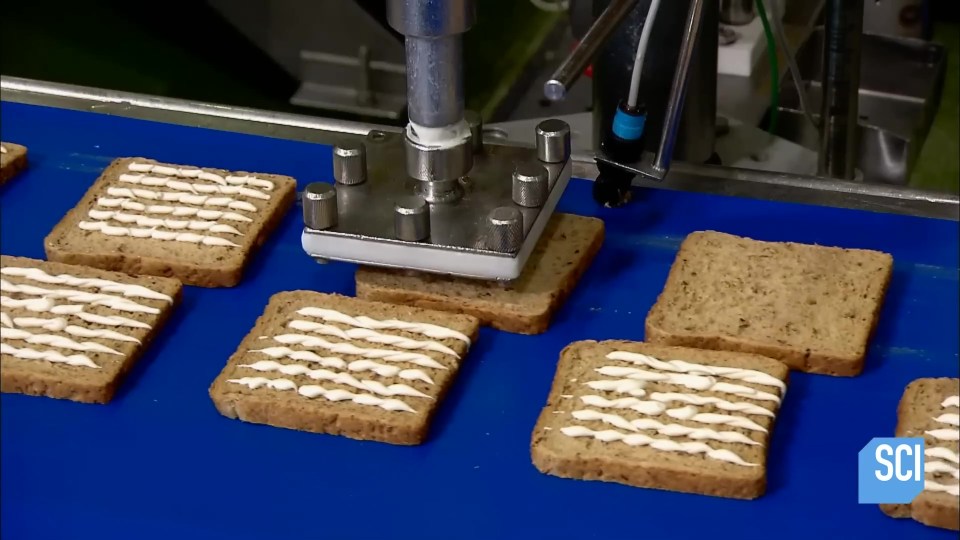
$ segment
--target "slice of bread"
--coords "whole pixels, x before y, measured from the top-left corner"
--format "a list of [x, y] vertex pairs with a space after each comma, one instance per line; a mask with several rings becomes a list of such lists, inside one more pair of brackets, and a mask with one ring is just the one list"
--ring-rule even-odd
[[163, 164], [145, 158], [122, 158], [114, 161], [91, 187], [77, 206], [70, 211], [45, 239], [47, 259], [131, 273], [175, 277], [187, 284], [208, 287], [230, 287], [240, 282], [245, 267], [258, 247], [265, 241], [295, 200], [296, 182], [290, 177]]
[[925, 489], [910, 504], [880, 505], [883, 511], [893, 517], [903, 518], [910, 517], [926, 525], [953, 530], [960, 530], [960, 440], [960, 378], [925, 378], [913, 381], [906, 388], [899, 404], [897, 414], [896, 437], [923, 437], [925, 444]]
[[774, 421], [786, 388], [788, 370], [784, 364], [758, 355], [680, 348], [625, 341], [583, 341], [570, 344], [562, 351], [550, 395], [533, 432], [531, 450], [533, 463], [541, 472], [567, 478], [615, 482], [635, 486], [740, 499], [753, 499], [765, 494], [767, 449]]
[[210, 388], [210, 395], [218, 411], [225, 416], [259, 424], [404, 445], [417, 445], [426, 439], [431, 418], [452, 383], [462, 361], [478, 333], [479, 321], [473, 317], [365, 301], [347, 297], [306, 291], [294, 291], [275, 294], [253, 327]]
[[2, 313], [0, 323], [0, 391], [94, 403], [107, 403], [112, 399], [119, 384], [168, 318], [180, 296], [181, 284], [175, 279], [147, 276], [135, 276], [85, 267], [0, 255], [0, 281]]
[[662, 344], [755, 353], [781, 360], [796, 371], [853, 377], [861, 373], [869, 339], [876, 325], [892, 271], [892, 256], [879, 252], [787, 243], [763, 242], [716, 232], [695, 232], [685, 239], [673, 264], [664, 289], [646, 318], [646, 341]]
[[27, 148], [23, 146], [6, 142], [0, 142], [0, 185], [4, 184], [21, 170], [27, 166]]
[[386, 269], [362, 268], [356, 272], [356, 295], [361, 298], [473, 315], [481, 320], [483, 324], [509, 332], [525, 334], [538, 334], [546, 331], [554, 314], [564, 302], [601, 247], [604, 236], [604, 223], [598, 219], [558, 213], [552, 217], [520, 277], [512, 283], [506, 284], [447, 276], [406, 272]]

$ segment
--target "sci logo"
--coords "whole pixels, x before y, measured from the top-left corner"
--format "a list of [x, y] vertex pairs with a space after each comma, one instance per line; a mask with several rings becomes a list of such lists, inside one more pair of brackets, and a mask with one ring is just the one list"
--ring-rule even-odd
[[858, 499], [860, 504], [901, 504], [910, 503], [924, 488], [924, 438], [874, 438], [858, 453]]

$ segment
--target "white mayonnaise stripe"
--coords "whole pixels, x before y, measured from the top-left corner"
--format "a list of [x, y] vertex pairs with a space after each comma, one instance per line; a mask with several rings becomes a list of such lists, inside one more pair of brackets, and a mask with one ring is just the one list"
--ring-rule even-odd
[[668, 407], [663, 403], [652, 401], [645, 401], [633, 397], [610, 400], [596, 395], [585, 395], [580, 398], [585, 404], [600, 408], [623, 409], [631, 409], [646, 415], [658, 415], [663, 413]]
[[954, 496], [960, 496], [960, 484], [948, 485], [941, 484], [930, 480], [926, 480], [924, 488], [926, 490], [934, 492], [945, 492]]
[[336, 357], [323, 357], [311, 351], [300, 351], [291, 349], [287, 347], [268, 347], [261, 349], [252, 349], [247, 352], [259, 353], [275, 359], [280, 358], [289, 358], [295, 360], [315, 362], [325, 367], [343, 369], [348, 365], [343, 359]]
[[768, 430], [748, 418], [736, 416], [708, 413], [701, 413], [693, 406], [669, 409], [664, 403], [655, 401], [645, 401], [634, 398], [623, 398], [615, 400], [608, 400], [600, 396], [588, 395], [580, 398], [586, 404], [601, 408], [624, 409], [631, 409], [646, 415], [654, 416], [664, 414], [675, 419], [707, 424], [722, 424], [744, 429], [766, 433]]
[[338, 354], [354, 355], [374, 359], [379, 359], [390, 362], [408, 362], [413, 364], [436, 369], [448, 369], [432, 358], [424, 354], [409, 352], [398, 352], [393, 350], [360, 348], [350, 343], [333, 343], [317, 337], [299, 334], [283, 334], [271, 337], [273, 340], [285, 345], [298, 344], [306, 347], [326, 349]]
[[946, 441], [960, 441], [960, 429], [948, 429], [938, 429], [925, 431], [926, 434], [936, 439]]
[[0, 274], [21, 277], [46, 284], [74, 286], [84, 288], [95, 288], [105, 293], [118, 293], [125, 297], [134, 297], [164, 301], [172, 304], [173, 298], [145, 287], [133, 284], [126, 284], [103, 279], [91, 278], [82, 278], [65, 274], [51, 275], [39, 268], [11, 267], [0, 268]]
[[175, 217], [191, 217], [195, 216], [205, 220], [215, 220], [222, 219], [230, 221], [249, 222], [254, 221], [246, 216], [232, 212], [184, 206], [154, 205], [149, 205], [122, 198], [110, 198], [102, 197], [97, 199], [97, 206], [105, 208], [118, 208], [131, 211], [143, 212], [147, 214], [169, 215]]
[[680, 360], [663, 361], [651, 356], [623, 351], [615, 351], [606, 355], [608, 359], [625, 361], [639, 365], [643, 365], [659, 370], [680, 373], [686, 373], [696, 375], [710, 375], [779, 388], [782, 395], [786, 390], [786, 384], [781, 380], [769, 374], [755, 370], [691, 363]]
[[191, 233], [182, 233], [146, 228], [131, 228], [110, 226], [106, 223], [101, 221], [94, 222], [80, 221], [77, 226], [82, 230], [93, 231], [98, 231], [109, 236], [129, 236], [137, 238], [149, 238], [159, 240], [171, 240], [189, 243], [198, 243], [209, 246], [240, 247], [239, 245], [223, 238]]
[[637, 432], [644, 430], [655, 430], [658, 434], [670, 437], [686, 437], [696, 440], [707, 439], [730, 443], [737, 443], [749, 445], [763, 445], [741, 433], [730, 431], [717, 431], [706, 428], [693, 428], [678, 424], [665, 424], [652, 419], [645, 419], [628, 420], [619, 415], [599, 412], [594, 410], [586, 409], [572, 412], [572, 417], [582, 421], [600, 421], [627, 430]]
[[727, 425], [742, 429], [767, 433], [768, 430], [748, 418], [728, 415], [709, 413], [701, 413], [694, 407], [689, 405], [681, 408], [665, 410], [665, 414], [675, 419], [707, 424], [718, 424]]
[[941, 403], [941, 407], [945, 408], [950, 407], [960, 407], [960, 395], [955, 396], [951, 396], [947, 398]]
[[[39, 328], [53, 332], [62, 332], [76, 337], [85, 338], [96, 338], [130, 342], [141, 343], [139, 339], [112, 330], [104, 329], [92, 329], [68, 324], [67, 320], [61, 317], [49, 319], [45, 318], [21, 317], [13, 318], [11, 322], [6, 316], [4, 323], [7, 326], [23, 328]], [[11, 326], [5, 323], [12, 322]]]
[[947, 460], [960, 465], [960, 455], [948, 448], [942, 447], [929, 447], [931, 448], [926, 448], [924, 452], [925, 456], [934, 458]]
[[363, 316], [353, 317], [331, 309], [308, 307], [300, 309], [296, 313], [303, 316], [318, 318], [327, 322], [333, 322], [374, 330], [383, 330], [392, 329], [418, 333], [436, 339], [457, 339], [470, 345], [471, 341], [469, 337], [457, 331], [441, 326], [425, 323], [408, 322], [397, 320], [378, 320]]
[[275, 187], [273, 182], [252, 176], [235, 176], [229, 175], [225, 177], [211, 172], [195, 168], [190, 169], [179, 167], [175, 167], [143, 163], [132, 163], [128, 165], [128, 170], [135, 172], [161, 174], [169, 176], [175, 176], [183, 178], [196, 178], [213, 182], [220, 185], [248, 185], [262, 188], [268, 191], [272, 191]]
[[87, 292], [65, 289], [48, 289], [26, 285], [19, 285], [0, 279], [0, 291], [8, 293], [19, 293], [54, 299], [63, 299], [73, 302], [95, 305], [102, 305], [120, 311], [141, 313], [160, 314], [160, 309], [149, 306], [143, 305], [129, 299], [108, 294]]
[[752, 403], [744, 402], [732, 402], [711, 396], [703, 396], [692, 394], [652, 392], [647, 396], [650, 400], [667, 402], [672, 401], [677, 401], [693, 405], [712, 405], [719, 409], [732, 412], [741, 412], [745, 414], [750, 414], [771, 417], [775, 417], [775, 413], [767, 408]]
[[298, 351], [283, 347], [270, 347], [270, 348], [251, 350], [247, 352], [264, 354], [272, 358], [288, 358], [296, 360], [315, 362], [325, 367], [344, 369], [357, 372], [371, 371], [381, 376], [390, 377], [397, 377], [407, 380], [419, 380], [432, 385], [434, 381], [424, 372], [418, 369], [405, 369], [395, 366], [382, 364], [369, 360], [358, 360], [348, 363], [338, 357], [322, 357], [310, 351]]
[[93, 368], [99, 368], [99, 366], [86, 356], [79, 354], [75, 354], [67, 356], [55, 350], [46, 350], [40, 351], [30, 348], [18, 348], [6, 343], [0, 343], [0, 353], [7, 354], [19, 359], [28, 360], [43, 360], [55, 363], [61, 363], [74, 366], [81, 366]]
[[203, 206], [221, 207], [250, 212], [257, 212], [258, 208], [250, 202], [238, 200], [230, 197], [218, 197], [180, 192], [156, 191], [152, 190], [108, 187], [107, 194], [112, 197], [153, 201], [173, 202]]
[[960, 414], [944, 413], [933, 419], [936, 421], [947, 425], [956, 426], [960, 427]]
[[177, 230], [196, 230], [214, 233], [222, 233], [242, 236], [241, 232], [232, 226], [209, 220], [181, 220], [154, 218], [146, 216], [114, 211], [109, 211], [91, 209], [88, 213], [88, 217], [94, 220], [101, 221], [113, 220], [125, 224], [134, 224], [141, 227], [162, 227]]
[[[602, 375], [626, 378], [621, 380], [634, 380], [642, 383], [649, 382], [659, 382], [682, 386], [695, 390], [728, 393], [757, 400], [772, 401], [779, 404], [781, 400], [778, 396], [746, 386], [716, 381], [713, 377], [697, 375], [670, 373], [661, 373], [628, 367], [616, 366], [604, 366], [595, 370]], [[642, 384], [635, 389], [644, 388]]]
[[336, 372], [325, 369], [314, 369], [301, 364], [283, 364], [271, 360], [269, 361], [259, 361], [252, 364], [242, 364], [238, 366], [262, 372], [279, 372], [286, 375], [303, 375], [312, 379], [328, 381], [368, 391], [388, 397], [399, 396], [417, 397], [431, 399], [431, 397], [405, 384], [397, 384], [385, 385], [377, 381], [366, 379], [358, 379], [346, 372]]
[[390, 335], [363, 328], [355, 328], [344, 330], [335, 326], [303, 320], [293, 320], [287, 325], [292, 329], [336, 337], [346, 340], [362, 340], [374, 343], [389, 345], [408, 350], [428, 350], [451, 355], [458, 359], [461, 357], [453, 350], [439, 342], [431, 341], [423, 341], [405, 338], [401, 336]]
[[348, 364], [348, 370], [358, 372], [371, 371], [381, 376], [390, 377], [395, 376], [407, 380], [419, 380], [431, 385], [435, 384], [432, 378], [428, 376], [425, 372], [419, 369], [402, 369], [396, 366], [386, 365], [375, 362], [371, 360], [355, 360]]
[[280, 378], [272, 379], [260, 377], [243, 377], [238, 379], [227, 379], [228, 383], [244, 385], [252, 389], [256, 389], [264, 386], [276, 390], [292, 390], [305, 397], [310, 398], [322, 397], [327, 400], [336, 402], [347, 400], [360, 405], [375, 406], [390, 411], [403, 411], [413, 413], [417, 412], [403, 401], [391, 398], [384, 399], [370, 394], [357, 394], [339, 389], [328, 390], [318, 385], [306, 385], [298, 387], [292, 380]]
[[49, 334], [35, 334], [31, 332], [17, 328], [8, 328], [6, 327], [2, 329], [2, 338], [5, 340], [19, 340], [31, 344], [46, 345], [62, 349], [68, 349], [87, 352], [98, 352], [123, 356], [123, 353], [95, 342], [78, 342], [68, 338], [61, 336]]
[[197, 194], [239, 195], [264, 200], [268, 200], [271, 196], [259, 190], [242, 186], [230, 185], [207, 184], [177, 180], [166, 177], [155, 177], [142, 174], [133, 174], [125, 173], [118, 176], [119, 182], [150, 187], [163, 187], [177, 191], [182, 191]]
[[701, 442], [679, 442], [668, 439], [658, 439], [639, 433], [625, 433], [614, 430], [595, 431], [582, 426], [568, 426], [561, 429], [562, 434], [571, 437], [590, 437], [604, 442], [619, 441], [631, 446], [647, 446], [660, 451], [693, 454], [703, 454], [710, 458], [743, 466], [757, 466], [758, 464], [748, 463], [731, 451], [724, 449], [718, 449]]
[[[601, 390], [627, 394], [637, 397], [647, 396], [646, 388], [648, 381], [631, 378], [625, 379], [605, 379], [587, 382], [586, 385], [596, 390]], [[772, 401], [779, 404], [779, 398], [770, 394], [739, 385], [730, 385], [726, 383], [716, 382], [703, 390], [721, 393], [727, 393], [738, 396], [763, 401]], [[688, 385], [677, 382], [670, 383], [690, 387]]]
[[637, 397], [644, 397], [647, 393], [645, 389], [646, 383], [642, 381], [627, 379], [619, 379], [615, 380], [602, 380], [590, 381], [584, 384], [595, 390], [609, 391], [628, 394]]
[[951, 465], [944, 461], [931, 460], [929, 461], [925, 461], [924, 466], [924, 472], [930, 474], [936, 474], [940, 473], [944, 474], [948, 474], [956, 478], [960, 479], [960, 468]]
[[0, 306], [12, 309], [22, 309], [37, 313], [52, 313], [58, 315], [67, 315], [76, 317], [86, 322], [110, 326], [118, 326], [149, 329], [150, 325], [136, 320], [116, 315], [106, 316], [83, 312], [83, 305], [71, 304], [64, 304], [58, 305], [49, 298], [37, 298], [15, 299], [5, 296], [0, 296]]

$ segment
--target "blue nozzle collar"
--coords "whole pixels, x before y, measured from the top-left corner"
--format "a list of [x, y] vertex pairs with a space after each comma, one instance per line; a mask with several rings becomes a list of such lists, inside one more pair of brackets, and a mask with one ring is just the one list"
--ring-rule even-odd
[[643, 135], [646, 118], [646, 114], [631, 114], [625, 111], [621, 108], [618, 108], [613, 121], [612, 131], [619, 138], [630, 141], [638, 140]]

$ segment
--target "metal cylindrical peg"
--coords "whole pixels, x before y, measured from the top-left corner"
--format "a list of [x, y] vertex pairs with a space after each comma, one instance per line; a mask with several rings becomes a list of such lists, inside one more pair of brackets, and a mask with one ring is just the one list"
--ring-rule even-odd
[[304, 224], [308, 229], [323, 230], [336, 226], [338, 222], [338, 212], [336, 187], [332, 184], [317, 182], [308, 185], [304, 191], [302, 200]]
[[429, 205], [422, 197], [414, 196], [405, 196], [395, 201], [394, 210], [395, 235], [399, 240], [418, 242], [427, 239], [430, 235], [430, 212]]
[[525, 162], [518, 165], [513, 173], [512, 184], [512, 197], [514, 202], [521, 206], [532, 208], [541, 206], [545, 203], [549, 193], [549, 180], [547, 171], [539, 162]]
[[333, 163], [334, 177], [337, 183], [345, 185], [356, 185], [365, 182], [367, 178], [366, 149], [364, 143], [357, 141], [351, 141], [347, 142], [342, 142], [336, 145], [333, 150]]
[[514, 207], [499, 207], [492, 210], [487, 216], [487, 226], [486, 245], [488, 249], [506, 253], [513, 253], [520, 249], [523, 241], [523, 218], [520, 210]]
[[569, 158], [571, 151], [571, 134], [569, 125], [564, 121], [556, 119], [548, 119], [539, 123], [536, 128], [536, 135], [537, 155], [539, 160], [548, 163], [559, 163], [564, 162]]

